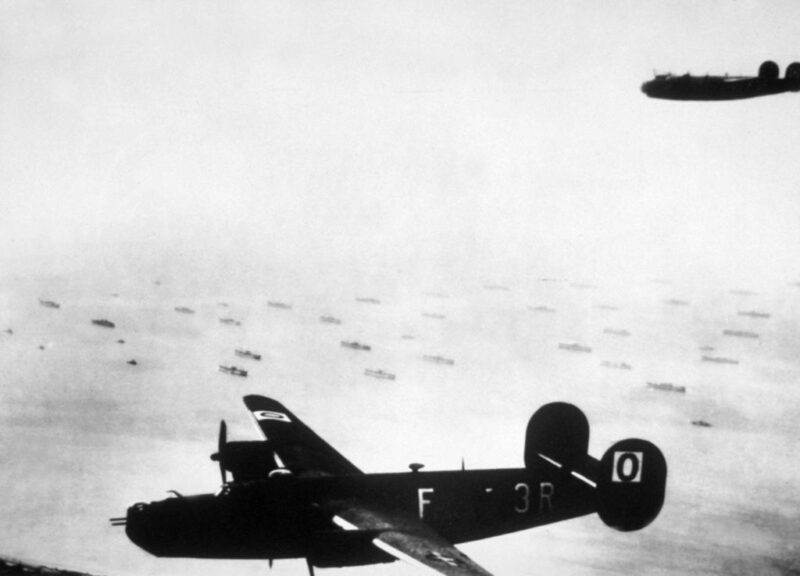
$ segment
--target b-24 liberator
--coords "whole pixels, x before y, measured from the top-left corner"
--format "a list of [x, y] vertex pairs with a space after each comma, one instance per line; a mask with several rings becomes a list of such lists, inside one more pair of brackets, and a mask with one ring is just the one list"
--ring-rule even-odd
[[660, 99], [702, 101], [734, 100], [800, 91], [800, 62], [794, 62], [787, 67], [784, 78], [779, 77], [779, 67], [774, 61], [764, 61], [759, 68], [758, 76], [702, 76], [663, 74], [657, 74], [654, 79], [644, 83], [641, 88], [647, 96]]
[[620, 531], [640, 530], [656, 518], [664, 502], [667, 468], [663, 454], [653, 443], [639, 439], [624, 439], [612, 445], [599, 461], [588, 454], [589, 424], [580, 409], [568, 403], [549, 403], [534, 413], [527, 425], [523, 468], [465, 470], [421, 472], [422, 464], [410, 464], [411, 472], [365, 474], [310, 429], [278, 401], [250, 394], [243, 399], [265, 439], [258, 441], [227, 441], [226, 423], [221, 421], [217, 452], [210, 457], [219, 464], [223, 484], [218, 493], [184, 496], [173, 491], [173, 498], [130, 506], [125, 517], [112, 519], [112, 524], [125, 526], [129, 539], [155, 556], [268, 560], [305, 558], [311, 576], [315, 567], [345, 567], [403, 560], [430, 571], [451, 576], [491, 576], [488, 572], [457, 548], [455, 544], [492, 537], [595, 513], [608, 525]]

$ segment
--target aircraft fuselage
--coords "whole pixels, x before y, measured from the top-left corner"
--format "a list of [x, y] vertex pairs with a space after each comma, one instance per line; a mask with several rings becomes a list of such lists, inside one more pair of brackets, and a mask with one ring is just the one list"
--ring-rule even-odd
[[422, 520], [442, 536], [455, 544], [508, 533], [592, 513], [596, 510], [594, 489], [590, 480], [577, 477], [544, 463], [536, 468], [403, 473], [301, 478], [285, 475], [257, 481], [225, 485], [219, 493], [173, 498], [147, 504], [138, 504], [128, 508], [126, 530], [132, 541], [153, 555], [208, 558], [267, 559], [307, 557], [315, 566], [345, 566], [393, 561], [393, 557], [371, 545], [378, 531], [356, 530], [336, 515], [337, 511], [368, 504], [371, 510], [391, 510], [395, 521], [398, 514]]
[[783, 79], [779, 78], [769, 79], [757, 77], [739, 78], [732, 78], [721, 76], [691, 76], [687, 74], [682, 76], [658, 76], [642, 85], [642, 92], [651, 97], [661, 99], [707, 101], [744, 99], [777, 94], [785, 92], [800, 90], [800, 80], [787, 78]]

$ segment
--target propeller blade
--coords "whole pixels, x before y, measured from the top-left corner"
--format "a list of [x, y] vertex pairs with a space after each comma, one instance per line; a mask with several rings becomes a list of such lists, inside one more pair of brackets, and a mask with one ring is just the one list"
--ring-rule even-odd
[[220, 423], [218, 442], [218, 449], [220, 473], [221, 474], [222, 484], [226, 484], [227, 480], [226, 471], [223, 460], [224, 448], [227, 441], [227, 426], [224, 418]]

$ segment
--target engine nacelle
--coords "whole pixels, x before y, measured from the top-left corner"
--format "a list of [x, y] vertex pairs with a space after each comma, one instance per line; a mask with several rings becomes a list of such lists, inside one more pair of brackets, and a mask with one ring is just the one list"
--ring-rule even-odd
[[621, 531], [631, 531], [643, 528], [655, 519], [663, 506], [665, 494], [667, 470], [666, 460], [660, 450], [649, 441], [638, 439], [626, 439], [616, 443], [607, 450], [601, 460], [597, 480], [597, 512], [601, 519], [609, 526]]
[[267, 442], [261, 441], [236, 441], [223, 444], [218, 452], [211, 455], [211, 460], [219, 462], [222, 469], [232, 472], [235, 482], [254, 480], [266, 478], [279, 467]]

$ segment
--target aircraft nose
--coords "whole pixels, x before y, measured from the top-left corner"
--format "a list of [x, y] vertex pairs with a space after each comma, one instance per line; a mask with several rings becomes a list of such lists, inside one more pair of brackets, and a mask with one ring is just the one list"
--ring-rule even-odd
[[128, 508], [125, 523], [126, 533], [130, 540], [144, 549], [148, 548], [146, 535], [148, 534], [147, 523], [147, 512], [148, 505], [144, 503], [136, 503]]

